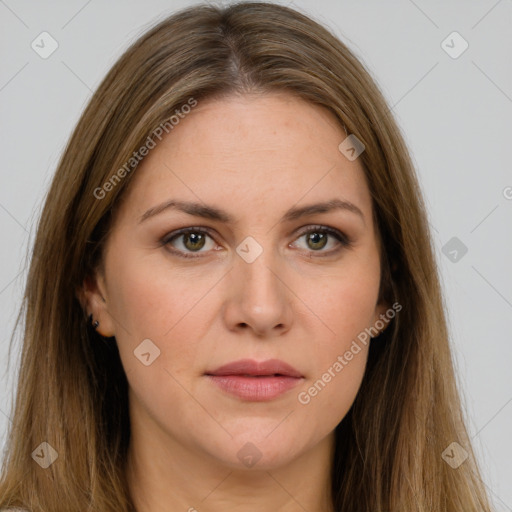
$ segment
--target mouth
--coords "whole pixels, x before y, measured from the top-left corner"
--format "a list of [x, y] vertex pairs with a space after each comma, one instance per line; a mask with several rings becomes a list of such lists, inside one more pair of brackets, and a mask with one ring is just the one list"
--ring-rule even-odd
[[293, 388], [303, 381], [304, 377], [299, 371], [282, 361], [274, 359], [261, 362], [248, 359], [244, 359], [224, 365], [212, 371], [208, 371], [204, 374], [224, 392], [246, 401], [266, 401], [274, 399]]
[[234, 375], [252, 377], [271, 377], [276, 376], [302, 378], [303, 376], [298, 370], [283, 361], [275, 359], [270, 359], [265, 361], [259, 362], [249, 359], [242, 359], [224, 365], [214, 370], [206, 372], [206, 375], [219, 376], [232, 376]]

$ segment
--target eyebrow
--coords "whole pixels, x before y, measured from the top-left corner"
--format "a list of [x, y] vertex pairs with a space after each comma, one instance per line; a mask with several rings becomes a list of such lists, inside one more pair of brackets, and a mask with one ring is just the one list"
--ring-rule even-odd
[[[190, 215], [209, 219], [222, 222], [228, 224], [233, 224], [237, 221], [232, 215], [221, 209], [211, 206], [195, 202], [182, 201], [176, 200], [169, 200], [149, 209], [138, 219], [140, 223], [165, 211], [171, 209], [181, 211]], [[358, 215], [365, 222], [364, 214], [354, 203], [336, 198], [326, 201], [298, 207], [291, 207], [282, 217], [279, 222], [290, 222], [306, 216], [338, 210], [344, 210]]]

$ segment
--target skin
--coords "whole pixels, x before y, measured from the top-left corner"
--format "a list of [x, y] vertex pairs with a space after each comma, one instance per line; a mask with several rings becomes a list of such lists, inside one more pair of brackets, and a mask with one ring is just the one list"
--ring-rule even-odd
[[[105, 336], [115, 335], [128, 380], [132, 435], [127, 476], [137, 511], [305, 511], [331, 510], [330, 482], [335, 428], [344, 417], [357, 395], [366, 365], [367, 345], [306, 405], [299, 403], [297, 394], [311, 387], [349, 348], [360, 332], [374, 325], [388, 306], [377, 303], [380, 278], [379, 237], [372, 220], [372, 200], [359, 159], [350, 162], [337, 147], [347, 135], [330, 112], [290, 95], [275, 93], [202, 101], [143, 159], [126, 194], [105, 249], [103, 269], [84, 283], [86, 307], [100, 323], [99, 332]], [[303, 379], [297, 387], [268, 402], [251, 402], [226, 394], [204, 375], [206, 371], [242, 358], [284, 360], [302, 373]], [[236, 219], [232, 225], [170, 209], [140, 222], [140, 217], [149, 209], [171, 199], [206, 203], [225, 210]], [[347, 210], [332, 210], [281, 223], [280, 218], [288, 208], [334, 199], [348, 200], [360, 209], [364, 218]], [[346, 248], [331, 234], [325, 246], [300, 232], [317, 225], [338, 229], [352, 241]], [[167, 235], [183, 227], [211, 228], [204, 245], [178, 236], [166, 246], [159, 242]], [[264, 249], [253, 263], [246, 262], [235, 249], [249, 235]], [[161, 354], [147, 367], [133, 353], [144, 339], [151, 339]], [[250, 469], [236, 455], [248, 441], [256, 447], [262, 458]], [[173, 249], [199, 257], [186, 259], [172, 253]]]

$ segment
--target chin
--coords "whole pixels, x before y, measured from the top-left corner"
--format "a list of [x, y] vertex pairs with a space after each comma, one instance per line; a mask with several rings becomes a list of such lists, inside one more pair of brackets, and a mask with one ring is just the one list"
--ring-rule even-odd
[[[240, 438], [236, 437], [228, 440], [226, 448], [222, 453], [216, 454], [222, 462], [234, 470], [255, 471], [263, 470], [261, 471], [273, 470], [288, 464], [296, 457], [301, 448], [297, 443], [292, 442], [291, 437], [282, 432], [278, 437], [277, 435], [271, 440], [272, 434], [268, 437], [256, 435], [252, 436], [246, 434]], [[277, 425], [274, 421], [272, 429]], [[266, 435], [273, 430], [270, 428]]]

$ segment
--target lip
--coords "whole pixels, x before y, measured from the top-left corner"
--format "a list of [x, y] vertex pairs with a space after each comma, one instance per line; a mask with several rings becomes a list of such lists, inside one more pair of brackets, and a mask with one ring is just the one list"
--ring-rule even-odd
[[299, 371], [283, 361], [276, 359], [271, 359], [260, 362], [250, 359], [244, 359], [235, 361], [222, 366], [212, 371], [205, 372], [207, 375], [222, 376], [242, 375], [253, 376], [271, 376], [278, 375], [298, 378], [302, 378], [303, 376]]
[[205, 374], [209, 379], [227, 393], [249, 401], [267, 401], [278, 397], [299, 384], [305, 378], [299, 371], [283, 361], [272, 359], [260, 362], [249, 359], [244, 359], [229, 363]]

